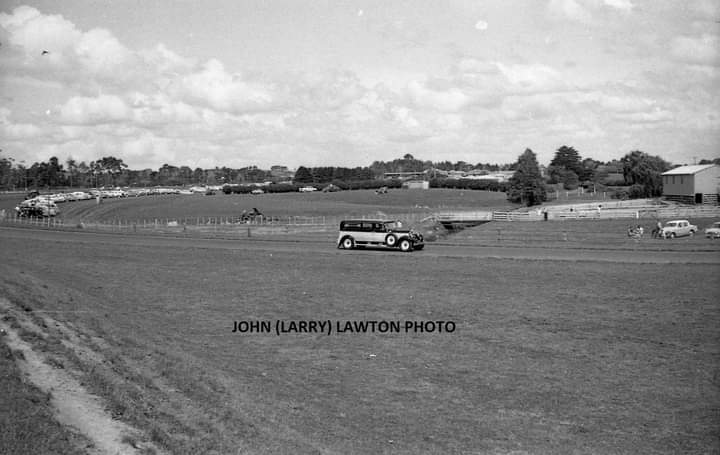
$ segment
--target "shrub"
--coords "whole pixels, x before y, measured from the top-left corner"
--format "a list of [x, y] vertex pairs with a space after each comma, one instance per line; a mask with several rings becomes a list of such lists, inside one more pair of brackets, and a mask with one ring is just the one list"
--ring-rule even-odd
[[280, 193], [293, 192], [297, 192], [299, 187], [297, 185], [286, 183], [274, 183], [269, 185], [265, 188], [266, 192], [271, 193]]

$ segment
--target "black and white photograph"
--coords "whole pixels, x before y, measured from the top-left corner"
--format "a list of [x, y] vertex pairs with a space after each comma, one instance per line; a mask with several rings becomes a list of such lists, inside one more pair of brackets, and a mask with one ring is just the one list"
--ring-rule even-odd
[[706, 0], [3, 0], [0, 4], [0, 455], [517, 455], [720, 454], [720, 1]]

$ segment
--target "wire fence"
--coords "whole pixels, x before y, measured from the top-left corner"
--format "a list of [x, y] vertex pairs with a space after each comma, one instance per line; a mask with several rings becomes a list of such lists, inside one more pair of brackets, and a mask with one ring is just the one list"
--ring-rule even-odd
[[503, 222], [524, 222], [550, 220], [557, 221], [591, 219], [598, 220], [631, 219], [720, 218], [720, 207], [714, 206], [664, 208], [642, 207], [607, 209], [593, 209], [585, 208], [557, 210], [505, 211], [458, 211], [399, 213], [389, 214], [378, 212], [372, 214], [320, 216], [280, 216], [267, 217], [260, 215], [251, 217], [233, 216], [207, 216], [172, 218], [92, 220], [88, 219], [77, 220], [60, 217], [20, 217], [15, 214], [0, 216], [0, 223], [7, 225], [30, 226], [51, 229], [81, 229], [94, 231], [148, 234], [204, 235], [234, 237], [250, 237], [254, 235], [285, 234], [304, 232], [328, 232], [335, 231], [343, 219], [387, 219], [400, 220], [409, 225], [427, 223], [482, 223], [490, 221]]

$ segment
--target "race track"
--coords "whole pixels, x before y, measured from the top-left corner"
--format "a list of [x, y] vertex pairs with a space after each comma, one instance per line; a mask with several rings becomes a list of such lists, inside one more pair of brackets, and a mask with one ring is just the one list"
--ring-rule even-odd
[[[387, 251], [381, 248], [360, 249], [352, 251], [337, 250], [332, 241], [305, 240], [294, 240], [285, 238], [217, 239], [187, 238], [167, 236], [136, 235], [117, 233], [105, 233], [74, 231], [56, 231], [41, 229], [0, 227], [0, 242], [43, 242], [71, 244], [76, 243], [121, 246], [125, 245], [140, 246], [151, 248], [185, 248], [239, 250], [297, 252], [307, 252], [316, 255], [361, 254], [377, 255], [382, 254], [403, 254], [396, 251]], [[466, 258], [482, 258], [575, 261], [590, 261], [632, 263], [720, 264], [720, 253], [714, 249], [685, 251], [681, 250], [627, 250], [573, 247], [546, 247], [536, 244], [525, 246], [488, 246], [454, 242], [450, 236], [447, 240], [428, 244], [424, 250], [411, 253], [413, 255], [431, 258], [445, 257]]]

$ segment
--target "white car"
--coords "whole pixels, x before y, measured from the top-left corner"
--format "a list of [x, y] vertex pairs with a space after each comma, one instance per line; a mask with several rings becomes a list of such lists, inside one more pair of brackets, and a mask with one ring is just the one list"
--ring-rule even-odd
[[298, 191], [301, 192], [312, 192], [317, 191], [317, 188], [316, 188], [312, 186], [306, 186], [304, 187], [300, 187]]
[[686, 220], [673, 220], [667, 222], [660, 232], [660, 236], [663, 238], [672, 238], [684, 236], [691, 236], [695, 234], [698, 230], [697, 226], [691, 224]]
[[720, 238], [720, 221], [718, 221], [713, 223], [710, 227], [705, 229], [704, 232], [706, 237], [711, 239], [716, 238]]

